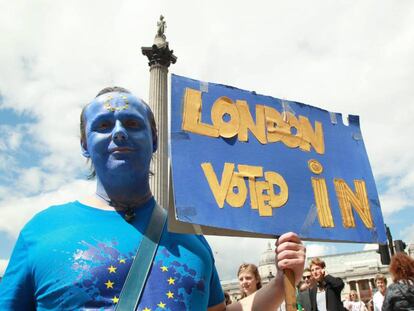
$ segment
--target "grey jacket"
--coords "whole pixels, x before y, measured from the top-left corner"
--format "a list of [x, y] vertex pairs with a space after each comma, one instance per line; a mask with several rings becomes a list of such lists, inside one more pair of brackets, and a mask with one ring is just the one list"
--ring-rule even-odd
[[414, 311], [414, 282], [410, 281], [408, 283], [404, 283], [400, 281], [401, 282], [391, 284], [387, 289], [386, 293], [382, 307], [382, 311]]

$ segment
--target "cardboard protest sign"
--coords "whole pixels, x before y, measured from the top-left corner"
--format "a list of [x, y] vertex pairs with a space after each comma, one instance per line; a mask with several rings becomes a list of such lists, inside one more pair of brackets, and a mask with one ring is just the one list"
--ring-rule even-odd
[[[223, 85], [203, 82], [173, 75], [171, 91], [171, 130], [172, 204], [175, 209], [175, 220], [182, 223], [201, 225], [204, 233], [212, 233], [248, 236], [274, 236], [289, 231], [297, 232], [303, 239], [364, 242], [382, 242], [386, 240], [382, 215], [376, 187], [365, 148], [357, 116], [349, 116], [349, 125], [343, 124], [342, 115], [300, 103], [278, 99]], [[169, 224], [178, 231], [180, 226], [174, 220]], [[183, 226], [191, 231], [197, 231], [198, 226]]]

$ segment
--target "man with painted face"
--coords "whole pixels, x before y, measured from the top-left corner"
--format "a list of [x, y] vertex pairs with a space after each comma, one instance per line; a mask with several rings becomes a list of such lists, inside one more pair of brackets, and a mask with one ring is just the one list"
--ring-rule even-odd
[[[62, 205], [51, 207], [39, 213], [22, 229], [0, 287], [0, 310], [113, 310], [119, 300], [119, 296], [137, 249], [140, 244], [155, 205], [149, 186], [150, 164], [151, 158], [157, 147], [157, 133], [153, 115], [150, 109], [145, 103], [121, 87], [103, 89], [93, 101], [84, 108], [81, 115], [81, 144], [83, 155], [91, 160], [96, 176], [96, 193], [88, 197]], [[284, 234], [276, 242], [279, 273], [269, 284], [243, 300], [226, 307], [222, 290], [216, 270], [212, 253], [205, 239], [201, 236], [170, 233], [165, 227], [137, 310], [206, 310], [210, 311], [233, 310], [275, 310], [284, 298], [283, 269], [293, 269], [297, 283], [302, 275], [305, 256], [305, 249], [297, 235], [293, 233]]]

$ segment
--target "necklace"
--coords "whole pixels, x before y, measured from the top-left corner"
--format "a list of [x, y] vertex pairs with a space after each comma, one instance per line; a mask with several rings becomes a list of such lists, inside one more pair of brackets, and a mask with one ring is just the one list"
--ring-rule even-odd
[[135, 217], [135, 209], [143, 203], [147, 202], [152, 196], [152, 194], [150, 190], [146, 195], [137, 201], [130, 203], [125, 203], [117, 201], [115, 201], [109, 198], [98, 193], [95, 193], [98, 198], [104, 201], [109, 205], [116, 208], [116, 209], [120, 209], [121, 211], [125, 211], [125, 213], [124, 217], [127, 222], [131, 222]]

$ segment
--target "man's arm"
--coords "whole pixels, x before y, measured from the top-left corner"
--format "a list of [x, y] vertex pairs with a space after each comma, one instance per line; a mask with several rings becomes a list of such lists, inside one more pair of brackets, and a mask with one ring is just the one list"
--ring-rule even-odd
[[305, 248], [298, 236], [294, 233], [290, 232], [282, 235], [276, 242], [276, 251], [277, 273], [275, 278], [271, 280], [268, 284], [249, 296], [235, 303], [233, 303], [227, 306], [224, 303], [208, 308], [208, 311], [222, 311], [226, 310], [233, 311], [245, 311], [249, 310], [256, 311], [274, 311], [281, 304], [285, 297], [283, 280], [284, 276], [283, 269], [289, 269], [293, 270], [295, 277], [295, 285], [300, 281], [303, 272], [305, 259]]
[[339, 292], [340, 293], [344, 287], [344, 283], [342, 279], [340, 278], [334, 277], [330, 275], [326, 275], [324, 278], [325, 284], [326, 282], [327, 287], [332, 288], [335, 292]]
[[15, 246], [7, 268], [3, 278], [0, 284], [0, 302], [1, 310], [35, 310], [33, 283], [31, 278], [30, 269], [28, 265], [28, 254], [26, 244], [21, 233]]

